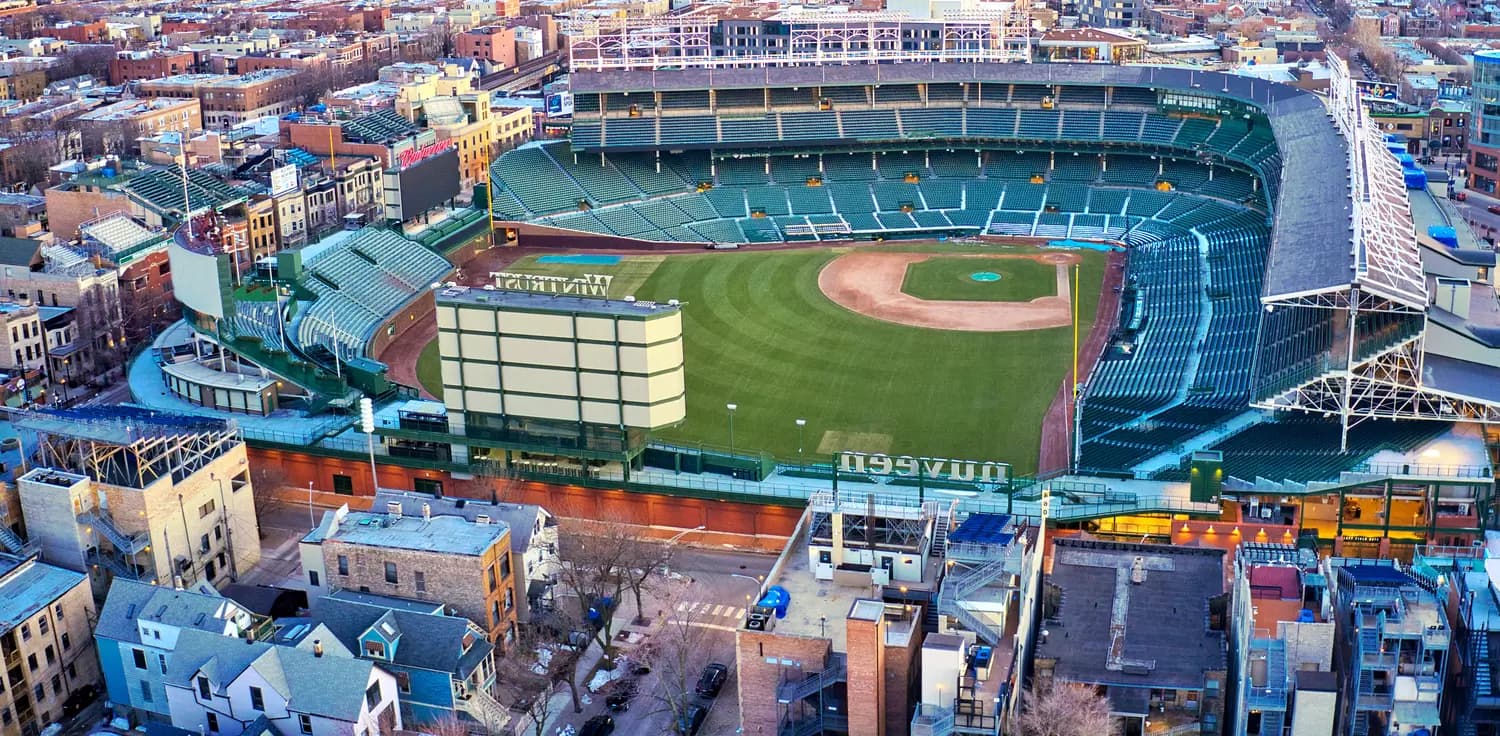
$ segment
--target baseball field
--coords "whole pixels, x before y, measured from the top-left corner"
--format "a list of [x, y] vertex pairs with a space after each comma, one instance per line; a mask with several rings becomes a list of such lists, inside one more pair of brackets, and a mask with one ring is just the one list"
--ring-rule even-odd
[[[665, 441], [730, 444], [729, 404], [734, 403], [733, 438], [736, 451], [765, 450], [784, 460], [819, 459], [842, 449], [1010, 462], [1019, 474], [1036, 469], [1042, 419], [1071, 365], [1071, 284], [1077, 264], [1080, 320], [1084, 332], [1094, 320], [1106, 259], [1102, 252], [1045, 250], [1016, 245], [917, 244], [621, 257], [616, 264], [539, 262], [535, 256], [520, 260], [506, 270], [550, 275], [615, 274], [610, 296], [662, 301], [675, 298], [683, 303], [689, 417], [681, 425], [656, 433]], [[424, 349], [417, 363], [417, 377], [429, 392], [441, 396], [435, 342]]]

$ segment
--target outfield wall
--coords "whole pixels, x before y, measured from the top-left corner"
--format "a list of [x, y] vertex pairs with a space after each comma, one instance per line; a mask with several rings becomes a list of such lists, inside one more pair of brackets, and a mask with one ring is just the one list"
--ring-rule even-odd
[[[413, 490], [417, 479], [442, 481], [445, 495], [489, 500], [492, 487], [499, 501], [538, 504], [557, 516], [686, 529], [704, 526], [705, 531], [764, 541], [766, 549], [779, 551], [792, 533], [803, 510], [799, 507], [765, 505], [523, 481], [491, 479], [455, 479], [445, 471], [417, 469], [392, 465], [377, 465], [381, 488]], [[306, 489], [311, 482], [320, 502], [327, 503], [331, 499], [350, 499], [351, 504], [367, 503], [374, 494], [369, 461], [316, 455], [293, 451], [246, 446], [251, 465], [278, 468], [282, 471], [281, 487]], [[353, 486], [354, 496], [333, 496], [334, 475], [348, 476]], [[288, 502], [299, 494], [286, 493]]]
[[399, 340], [406, 334], [419, 326], [425, 321], [430, 322], [435, 319], [435, 302], [432, 290], [425, 290], [389, 319], [382, 323], [376, 329], [368, 344], [366, 355], [379, 356], [393, 343]]

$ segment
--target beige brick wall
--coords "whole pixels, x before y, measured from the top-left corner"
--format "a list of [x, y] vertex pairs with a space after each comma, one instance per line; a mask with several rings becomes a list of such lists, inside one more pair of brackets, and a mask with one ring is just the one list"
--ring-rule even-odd
[[[0, 706], [14, 716], [8, 724], [0, 725], [0, 736], [19, 736], [24, 726], [33, 725], [38, 730], [61, 718], [62, 705], [70, 692], [83, 685], [99, 683], [101, 679], [97, 657], [94, 653], [90, 623], [95, 614], [89, 582], [85, 579], [24, 621], [11, 623], [10, 631], [3, 635], [6, 669], [21, 676], [19, 681], [7, 676], [6, 688], [0, 694]], [[30, 719], [24, 723], [15, 699], [23, 695], [30, 703]], [[36, 699], [34, 687], [42, 686], [43, 698]], [[33, 656], [38, 668], [33, 670], [28, 666]], [[50, 663], [46, 655], [50, 648], [52, 655]]]

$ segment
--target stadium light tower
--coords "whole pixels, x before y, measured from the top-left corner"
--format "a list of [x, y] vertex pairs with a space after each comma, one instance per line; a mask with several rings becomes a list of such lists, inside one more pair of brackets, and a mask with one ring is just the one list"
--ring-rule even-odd
[[367, 442], [369, 453], [374, 493], [378, 493], [378, 479], [373, 442], [373, 433], [375, 424], [373, 414], [373, 401], [368, 397], [362, 397], [359, 402], [362, 431], [367, 435]]
[[738, 407], [736, 403], [727, 403], [726, 406], [728, 417], [729, 445], [730, 456], [734, 455], [735, 444], [734, 441], [734, 425], [733, 421], [734, 413]]

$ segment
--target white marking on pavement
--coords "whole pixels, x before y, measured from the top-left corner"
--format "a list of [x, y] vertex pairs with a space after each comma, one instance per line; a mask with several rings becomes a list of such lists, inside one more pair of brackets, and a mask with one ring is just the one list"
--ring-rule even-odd
[[679, 612], [683, 612], [687, 610], [689, 604], [685, 602], [681, 602], [683, 603], [679, 603], [676, 610]]
[[711, 614], [709, 614], [716, 617], [723, 615], [724, 609], [725, 607], [722, 605], [715, 605]]
[[675, 625], [683, 625], [688, 626], [735, 633], [738, 629], [734, 627], [716, 624], [703, 623], [694, 621], [687, 621], [676, 620], [668, 622]]

